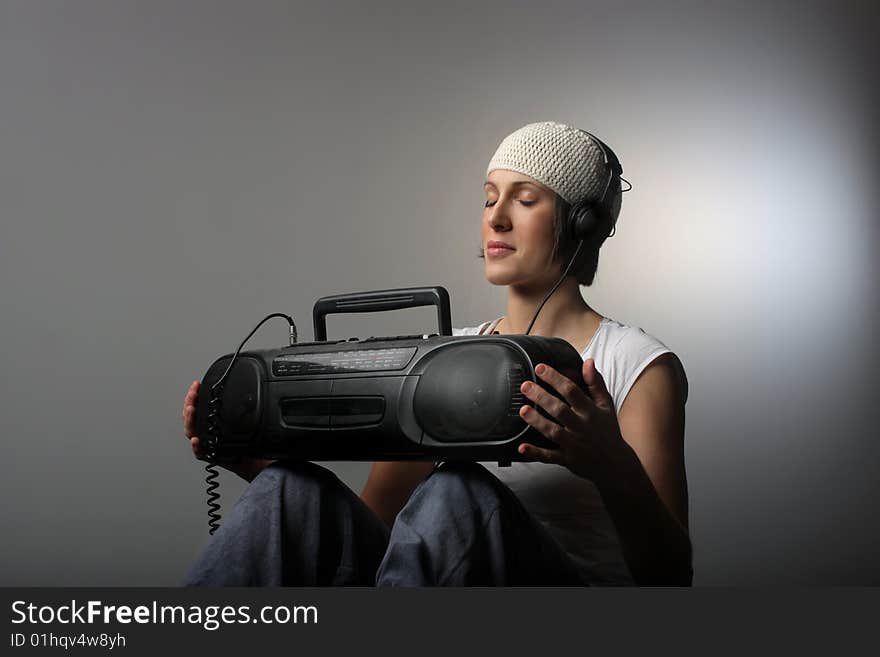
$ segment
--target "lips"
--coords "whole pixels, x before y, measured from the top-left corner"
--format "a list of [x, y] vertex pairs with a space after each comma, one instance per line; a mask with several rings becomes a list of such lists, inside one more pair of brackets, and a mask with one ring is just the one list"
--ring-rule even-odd
[[515, 250], [511, 245], [498, 241], [492, 240], [488, 243], [486, 252], [489, 258], [499, 258], [507, 256], [513, 253]]

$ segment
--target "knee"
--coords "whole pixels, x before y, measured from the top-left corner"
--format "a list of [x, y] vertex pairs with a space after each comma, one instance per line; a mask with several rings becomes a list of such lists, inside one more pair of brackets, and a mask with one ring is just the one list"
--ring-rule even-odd
[[492, 485], [494, 481], [498, 481], [481, 463], [469, 461], [442, 461], [434, 470], [425, 481], [433, 479], [437, 482], [451, 482], [466, 483], [478, 485]]
[[503, 484], [482, 465], [476, 462], [460, 461], [444, 461], [418, 486], [412, 497], [428, 499], [434, 504], [475, 507], [498, 506], [504, 495]]
[[281, 491], [286, 492], [296, 492], [306, 494], [310, 491], [331, 489], [344, 485], [335, 473], [324, 467], [308, 461], [279, 460], [266, 467], [256, 476], [248, 487], [246, 494], [257, 495]]

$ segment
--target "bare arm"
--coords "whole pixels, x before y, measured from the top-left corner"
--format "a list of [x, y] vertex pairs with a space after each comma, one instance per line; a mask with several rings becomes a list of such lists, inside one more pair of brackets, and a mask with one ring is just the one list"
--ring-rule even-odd
[[393, 524], [396, 516], [420, 482], [426, 478], [432, 471], [434, 466], [434, 462], [414, 461], [409, 461], [393, 462], [375, 462], [371, 470], [360, 497], [383, 521], [390, 528]]
[[679, 373], [675, 357], [666, 353], [653, 361], [640, 375], [627, 397], [618, 415], [619, 426], [625, 442], [606, 471], [607, 476], [596, 482], [607, 508], [615, 523], [626, 560], [638, 584], [687, 585], [692, 583], [691, 545], [688, 530], [688, 497], [683, 448], [685, 421], [684, 385]]
[[636, 583], [640, 585], [688, 585], [692, 583], [691, 547], [687, 524], [687, 491], [683, 457], [685, 388], [686, 382], [676, 356], [658, 356], [639, 376], [617, 414], [614, 409], [614, 402], [592, 358], [585, 359], [582, 372], [587, 394], [571, 380], [549, 366], [539, 364], [535, 372], [563, 395], [567, 403], [527, 380], [520, 389], [532, 401], [560, 420], [556, 422], [541, 416], [529, 405], [523, 405], [519, 414], [541, 433], [559, 444], [559, 448], [550, 450], [525, 443], [520, 446], [520, 453], [548, 463], [557, 463], [594, 482], [617, 531], [623, 555]]

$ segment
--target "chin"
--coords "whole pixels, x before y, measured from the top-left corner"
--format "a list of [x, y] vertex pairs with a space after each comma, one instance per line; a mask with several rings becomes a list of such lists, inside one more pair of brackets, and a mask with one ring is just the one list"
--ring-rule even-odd
[[486, 280], [491, 284], [497, 286], [505, 286], [509, 285], [509, 282], [502, 280], [497, 279], [496, 277], [486, 276]]
[[485, 273], [486, 280], [491, 284], [501, 286], [507, 286], [517, 281], [516, 277], [510, 272], [500, 271], [487, 267]]

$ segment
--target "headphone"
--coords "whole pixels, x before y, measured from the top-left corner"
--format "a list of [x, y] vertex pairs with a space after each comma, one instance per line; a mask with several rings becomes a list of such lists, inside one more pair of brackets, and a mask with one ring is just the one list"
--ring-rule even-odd
[[[623, 170], [618, 158], [610, 147], [591, 133], [581, 130], [599, 147], [603, 154], [606, 167], [609, 171], [609, 176], [601, 197], [596, 201], [579, 201], [572, 206], [567, 222], [567, 233], [575, 241], [585, 240], [589, 239], [600, 225], [611, 220], [611, 209], [609, 201], [609, 192], [613, 199], [612, 184], [617, 179], [618, 185], [613, 186], [614, 190], [619, 186]], [[616, 220], [611, 231], [607, 237], [612, 236], [616, 229]]]
[[[597, 144], [602, 152], [606, 166], [609, 170], [609, 176], [601, 197], [596, 201], [581, 201], [574, 204], [568, 216], [566, 229], [568, 233], [578, 244], [576, 249], [562, 275], [540, 303], [526, 330], [525, 335], [529, 334], [540, 312], [547, 300], [558, 287], [569, 273], [585, 242], [590, 238], [601, 223], [611, 220], [611, 210], [608, 197], [615, 179], [619, 182], [622, 178], [622, 166], [611, 148], [589, 132], [581, 130]], [[606, 238], [614, 234], [616, 226], [615, 220], [612, 230]], [[627, 191], [632, 188], [631, 183], [628, 189], [620, 191]]]

